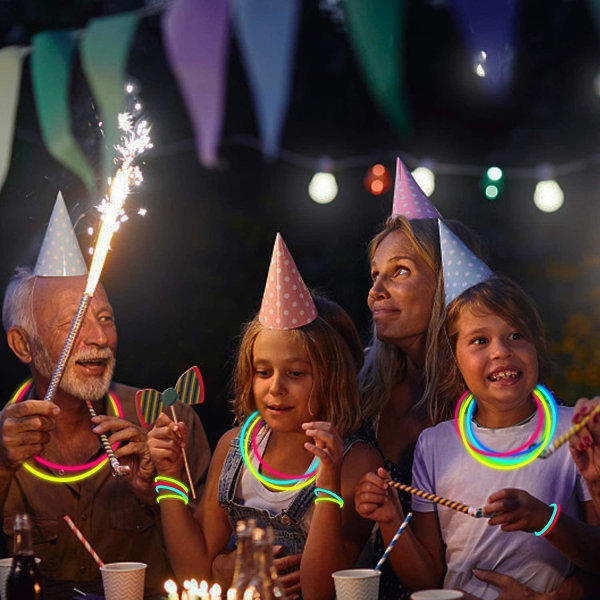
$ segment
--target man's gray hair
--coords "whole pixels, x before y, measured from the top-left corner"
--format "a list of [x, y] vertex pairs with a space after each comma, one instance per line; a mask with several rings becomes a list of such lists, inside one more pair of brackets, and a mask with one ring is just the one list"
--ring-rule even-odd
[[37, 335], [37, 329], [33, 313], [33, 291], [36, 278], [31, 269], [22, 267], [17, 267], [5, 290], [2, 313], [3, 326], [6, 332], [12, 327], [16, 326], [20, 327], [26, 332], [31, 340]]

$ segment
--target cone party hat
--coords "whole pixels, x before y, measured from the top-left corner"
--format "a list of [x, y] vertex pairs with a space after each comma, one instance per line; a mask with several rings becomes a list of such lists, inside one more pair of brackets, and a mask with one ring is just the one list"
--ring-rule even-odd
[[445, 305], [447, 306], [462, 293], [475, 285], [491, 278], [494, 274], [485, 263], [478, 258], [442, 221], [438, 219], [445, 296]]
[[262, 325], [269, 329], [285, 330], [298, 328], [311, 322], [317, 318], [317, 311], [312, 298], [281, 235], [277, 233], [259, 315], [259, 320]]
[[397, 157], [392, 213], [392, 217], [399, 216], [403, 216], [409, 219], [440, 218], [440, 214], [419, 186], [408, 169], [401, 160]]
[[55, 277], [77, 276], [87, 274], [87, 268], [84, 260], [61, 192], [59, 192], [50, 218], [34, 270], [34, 276]]

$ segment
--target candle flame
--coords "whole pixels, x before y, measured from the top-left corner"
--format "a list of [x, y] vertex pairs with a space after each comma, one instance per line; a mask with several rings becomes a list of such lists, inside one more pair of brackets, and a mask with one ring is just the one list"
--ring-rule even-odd
[[175, 581], [171, 579], [170, 579], [165, 582], [164, 587], [165, 591], [169, 593], [176, 593], [177, 591], [177, 585]]

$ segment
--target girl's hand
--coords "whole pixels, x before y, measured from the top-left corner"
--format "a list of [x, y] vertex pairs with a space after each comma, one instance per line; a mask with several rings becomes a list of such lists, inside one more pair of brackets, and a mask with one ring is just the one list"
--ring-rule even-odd
[[155, 423], [152, 430], [148, 433], [148, 445], [150, 452], [150, 456], [158, 474], [175, 478], [181, 479], [182, 463], [182, 448], [185, 447], [185, 443], [187, 436], [187, 431], [184, 422], [175, 423], [165, 414], [161, 413]]
[[367, 473], [362, 477], [357, 486], [355, 494], [355, 510], [361, 517], [373, 520], [382, 523], [393, 523], [403, 520], [404, 516], [397, 493], [395, 489], [390, 489], [386, 482], [390, 477], [389, 472], [380, 467], [376, 474], [371, 472]]
[[336, 493], [340, 493], [341, 479], [341, 469], [343, 458], [343, 444], [340, 436], [335, 426], [328, 422], [317, 421], [304, 423], [302, 425], [306, 435], [314, 439], [314, 443], [308, 442], [304, 443], [305, 448], [319, 458], [320, 462], [317, 474], [316, 487], [321, 487], [327, 489]]
[[[595, 483], [600, 484], [600, 414], [594, 414], [586, 426], [569, 440], [569, 448], [573, 459], [577, 467], [581, 474], [588, 483]], [[584, 398], [580, 398], [575, 405], [572, 421], [574, 425], [591, 412], [596, 405], [600, 402], [600, 397], [597, 396], [591, 400]]]
[[541, 530], [546, 525], [552, 514], [552, 508], [523, 490], [506, 488], [495, 493], [490, 496], [484, 510], [485, 514], [496, 514], [488, 520], [490, 526], [500, 525], [502, 530], [507, 532], [518, 531], [532, 532]]

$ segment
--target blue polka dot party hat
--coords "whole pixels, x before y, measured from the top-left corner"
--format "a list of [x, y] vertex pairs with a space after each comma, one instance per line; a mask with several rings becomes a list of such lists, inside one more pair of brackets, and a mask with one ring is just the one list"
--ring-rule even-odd
[[61, 277], [85, 275], [88, 271], [84, 260], [61, 192], [59, 191], [46, 231], [34, 270], [34, 275], [48, 277]]
[[447, 306], [463, 292], [477, 284], [491, 278], [494, 274], [485, 263], [480, 260], [442, 221], [438, 219], [445, 296], [445, 305]]

